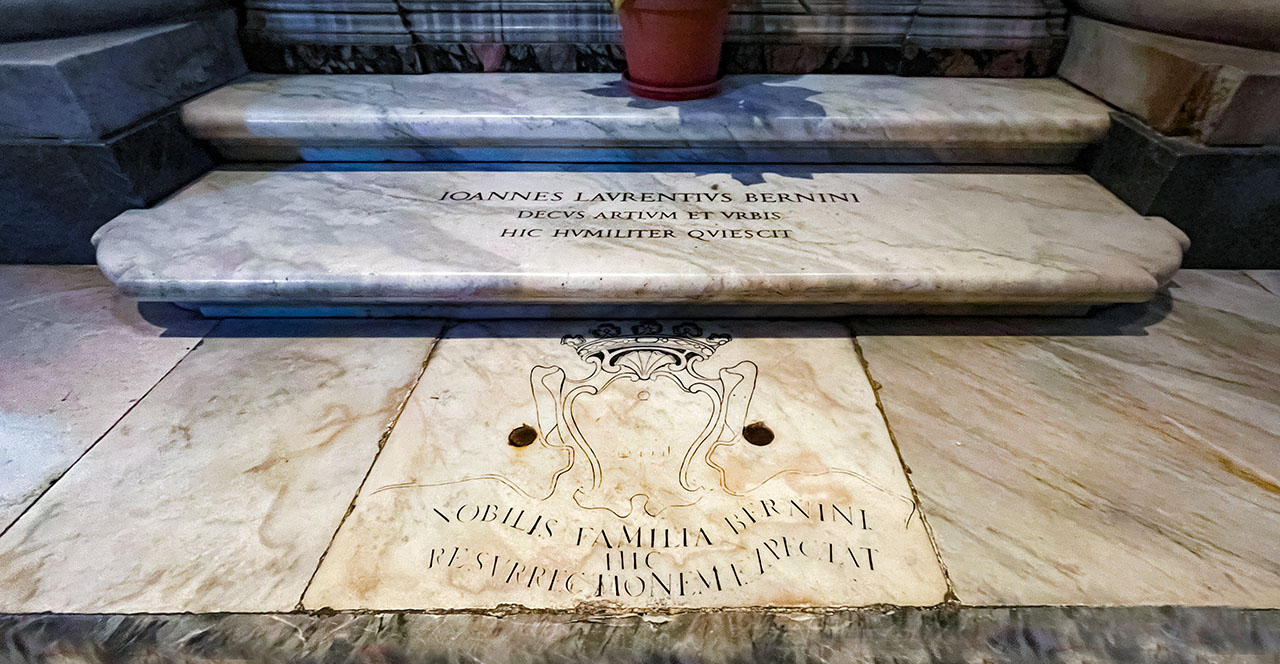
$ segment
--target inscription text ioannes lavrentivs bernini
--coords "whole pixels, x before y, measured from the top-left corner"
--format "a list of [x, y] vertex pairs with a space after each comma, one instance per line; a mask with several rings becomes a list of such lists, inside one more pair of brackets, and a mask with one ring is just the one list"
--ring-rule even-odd
[[734, 202], [757, 203], [856, 203], [860, 202], [856, 193], [814, 192], [805, 193], [745, 192], [738, 196], [728, 192], [595, 192], [531, 191], [444, 191], [439, 200], [464, 202], [469, 201], [491, 202], [496, 201], [523, 202], [571, 202], [594, 203], [620, 202], [633, 203], [730, 203]]
[[[784, 221], [787, 209], [709, 210], [700, 206], [720, 204], [819, 204], [852, 205], [861, 202], [857, 194], [850, 192], [663, 192], [643, 191], [604, 192], [528, 191], [483, 191], [449, 190], [440, 194], [440, 202], [481, 202], [584, 205], [593, 207], [558, 207], [554, 209], [523, 207], [512, 211], [516, 220], [657, 222], [671, 221], [760, 222]], [[670, 228], [550, 228], [502, 228], [500, 235], [505, 238], [544, 238], [665, 239], [677, 237], [677, 231]], [[730, 239], [795, 239], [796, 228], [732, 228], [682, 228], [679, 234], [697, 240]], [[684, 206], [673, 210], [669, 207], [650, 208], [600, 209], [598, 205], [639, 203]]]

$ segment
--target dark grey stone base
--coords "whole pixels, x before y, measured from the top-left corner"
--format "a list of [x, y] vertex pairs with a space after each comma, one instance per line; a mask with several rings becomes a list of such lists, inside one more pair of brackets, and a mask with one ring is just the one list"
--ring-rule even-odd
[[93, 263], [95, 255], [89, 239], [97, 228], [125, 210], [152, 204], [213, 167], [213, 158], [184, 132], [176, 111], [170, 111], [100, 141], [70, 142], [29, 140], [4, 142], [0, 138], [0, 263]]
[[56, 615], [0, 616], [0, 660], [7, 664], [156, 662], [431, 663], [482, 662], [488, 664], [606, 662], [727, 664], [764, 663], [948, 662], [1027, 663], [1052, 662], [1275, 662], [1280, 655], [1280, 611], [1203, 608], [937, 608], [888, 608], [827, 613], [715, 612], [657, 616], [594, 617], [571, 614], [527, 614], [507, 615], [384, 613], [71, 616]]
[[66, 38], [0, 44], [0, 138], [94, 140], [122, 130], [192, 97], [245, 74], [248, 70], [236, 46], [236, 17], [230, 10], [215, 14], [200, 15], [183, 22]]
[[1183, 263], [1188, 268], [1280, 269], [1280, 146], [1235, 148], [1207, 147], [1186, 138], [1163, 136], [1130, 115], [1116, 113], [1106, 139], [1085, 157], [1089, 174], [1140, 213], [1163, 217], [1185, 231], [1192, 243]]

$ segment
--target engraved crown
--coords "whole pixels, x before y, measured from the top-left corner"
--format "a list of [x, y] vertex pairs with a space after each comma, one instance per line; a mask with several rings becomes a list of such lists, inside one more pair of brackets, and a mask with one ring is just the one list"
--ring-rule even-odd
[[567, 335], [562, 338], [562, 344], [573, 347], [583, 360], [599, 363], [602, 369], [614, 373], [621, 372], [632, 373], [642, 380], [650, 379], [658, 369], [677, 371], [694, 362], [710, 358], [718, 348], [732, 340], [729, 334], [717, 333], [703, 336], [703, 330], [696, 323], [686, 322], [675, 325], [668, 332], [658, 321], [643, 321], [630, 327], [632, 334], [624, 335], [620, 325], [612, 323], [603, 323], [589, 331], [590, 339], [580, 335]]

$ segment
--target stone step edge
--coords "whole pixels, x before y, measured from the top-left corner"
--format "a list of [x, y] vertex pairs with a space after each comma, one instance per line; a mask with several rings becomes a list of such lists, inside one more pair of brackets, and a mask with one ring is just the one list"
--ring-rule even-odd
[[[1187, 237], [1162, 219], [1139, 216], [1086, 175], [1056, 171], [976, 172], [966, 169], [894, 169], [887, 172], [696, 173], [627, 171], [325, 171], [287, 168], [274, 171], [217, 170], [154, 209], [126, 212], [96, 233], [99, 265], [124, 293], [142, 300], [194, 303], [204, 310], [249, 303], [293, 310], [401, 311], [403, 315], [507, 317], [506, 310], [559, 317], [585, 305], [629, 308], [733, 308], [835, 316], [873, 306], [893, 308], [999, 305], [1009, 307], [1072, 307], [1146, 300], [1177, 271]], [[591, 202], [599, 192], [670, 191], [717, 197], [697, 204], [666, 203], [653, 209], [672, 216], [649, 222], [615, 221], [610, 215], [622, 202]], [[448, 198], [447, 194], [512, 189], [561, 193], [542, 202]], [[767, 194], [849, 192], [828, 200], [761, 203]], [[563, 208], [582, 215], [558, 220], [521, 214]], [[733, 217], [748, 207], [774, 221]], [[608, 239], [614, 228], [627, 230], [627, 240]]]
[[867, 163], [1071, 163], [1083, 148], [1101, 139], [1110, 125], [1108, 106], [1058, 79], [990, 79], [918, 78], [867, 75], [727, 76], [720, 97], [681, 103], [654, 102], [630, 97], [615, 74], [488, 73], [484, 74], [370, 75], [251, 75], [186, 103], [182, 115], [191, 134], [207, 141], [226, 159], [237, 161], [611, 161]]

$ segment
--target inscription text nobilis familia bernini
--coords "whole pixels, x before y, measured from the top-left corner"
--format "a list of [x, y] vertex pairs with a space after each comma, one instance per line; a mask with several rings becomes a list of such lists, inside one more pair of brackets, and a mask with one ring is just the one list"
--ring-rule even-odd
[[[337, 579], [317, 578], [316, 595], [334, 606], [379, 595], [395, 606], [398, 578], [435, 591], [443, 608], [473, 608], [506, 604], [551, 608], [620, 607], [844, 606], [884, 602], [931, 603], [942, 598], [915, 588], [939, 575], [926, 535], [892, 449], [874, 428], [822, 411], [858, 401], [862, 386], [833, 372], [815, 377], [815, 358], [788, 358], [747, 323], [743, 335], [724, 325], [684, 321], [634, 321], [587, 324], [551, 336], [550, 323], [518, 337], [477, 324], [475, 333], [441, 341], [424, 378], [437, 387], [407, 409], [346, 530], [370, 538], [381, 527], [397, 528], [387, 545], [335, 541], [335, 554], [359, 565], [359, 551], [386, 560], [371, 592], [330, 587]], [[473, 395], [470, 423], [456, 409], [459, 392], [482, 385], [490, 391]], [[504, 349], [515, 354], [495, 374], [476, 369]], [[905, 593], [881, 597], [881, 589], [904, 583]], [[822, 339], [822, 343], [850, 345], [848, 338]], [[810, 381], [805, 395], [796, 381]]]

